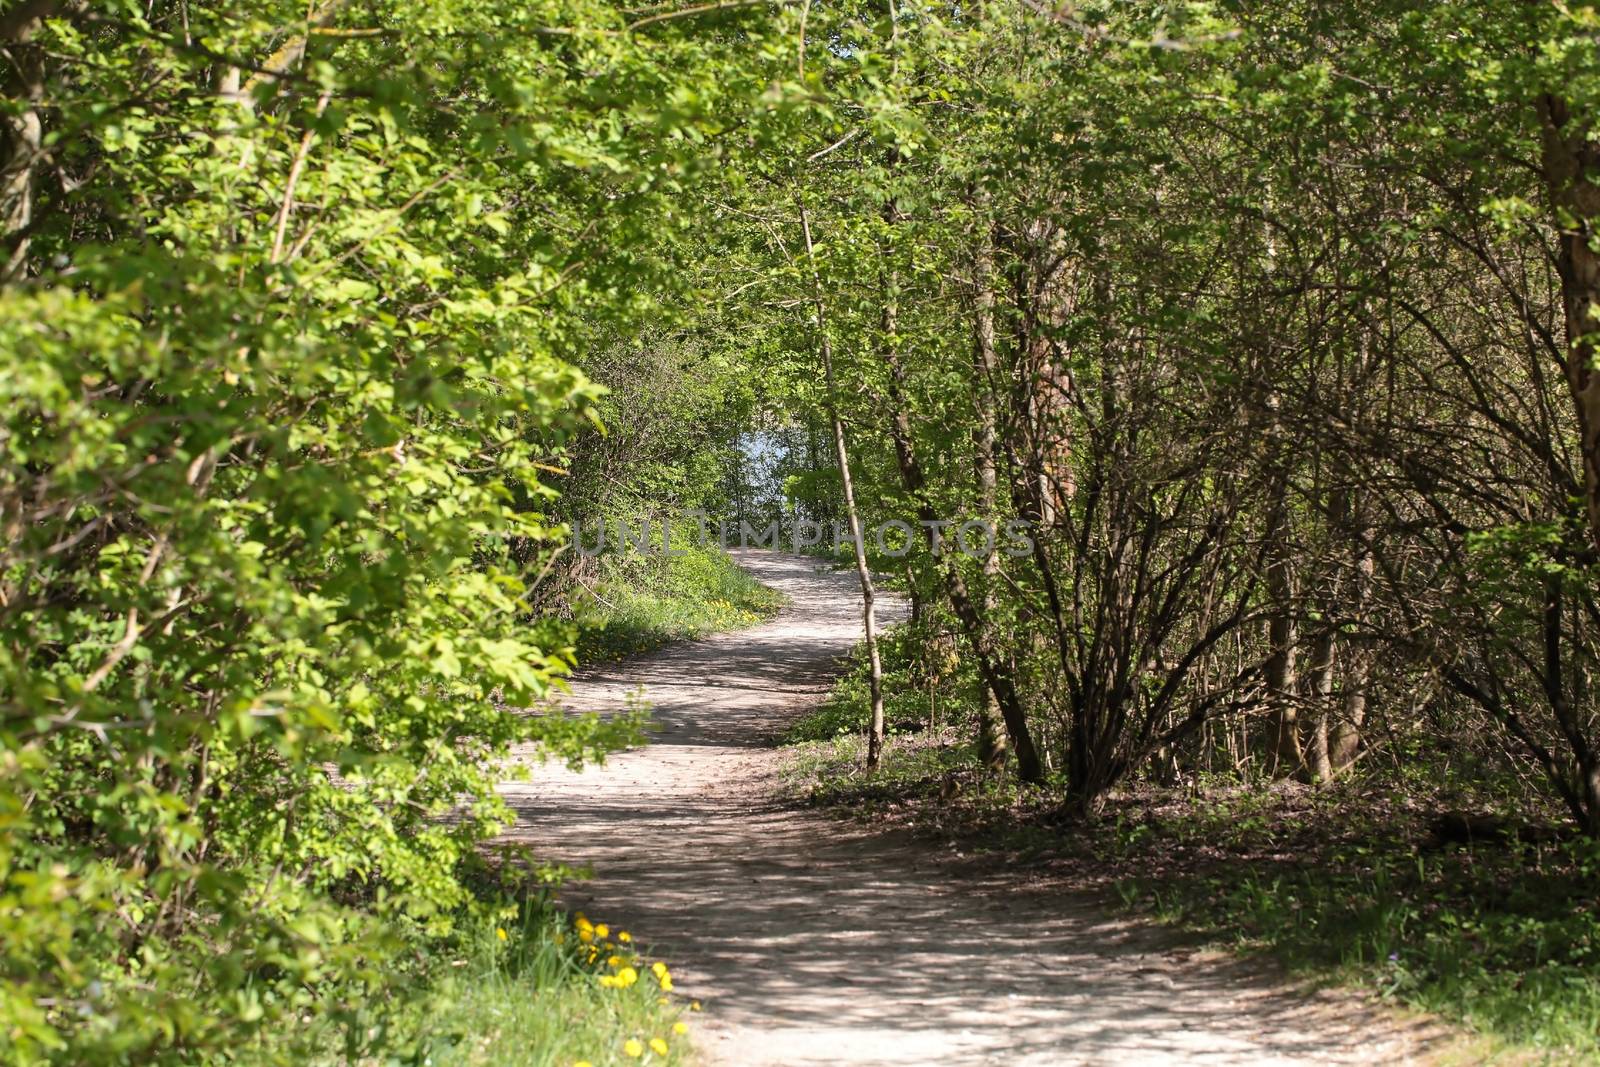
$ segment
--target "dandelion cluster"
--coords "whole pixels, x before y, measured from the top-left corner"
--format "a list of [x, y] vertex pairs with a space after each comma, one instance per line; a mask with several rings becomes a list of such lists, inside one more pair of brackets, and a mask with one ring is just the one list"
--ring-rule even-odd
[[[661, 961], [645, 962], [632, 948], [633, 937], [625, 930], [613, 931], [607, 923], [594, 923], [580, 911], [574, 915], [572, 928], [576, 941], [576, 957], [580, 964], [593, 969], [598, 986], [607, 989], [627, 990], [637, 985], [647, 976], [654, 981], [661, 1004], [668, 1004], [674, 987], [670, 969]], [[669, 1037], [688, 1035], [688, 1025], [682, 1021], [672, 1023], [669, 1035], [632, 1035], [622, 1042], [621, 1051], [626, 1058], [638, 1060], [668, 1060], [673, 1052]], [[589, 1067], [589, 1061], [579, 1059], [572, 1067]], [[690, 1011], [699, 1011], [699, 1002], [690, 1004]]]

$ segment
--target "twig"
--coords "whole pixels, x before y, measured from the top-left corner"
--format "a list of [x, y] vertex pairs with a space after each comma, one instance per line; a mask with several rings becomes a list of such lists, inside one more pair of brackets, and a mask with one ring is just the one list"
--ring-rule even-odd
[[[272, 248], [269, 262], [274, 265], [279, 263], [282, 257], [286, 229], [298, 180], [302, 172], [315, 132], [313, 128], [308, 128], [302, 137], [288, 175], [284, 195], [277, 217]], [[321, 118], [331, 98], [331, 90], [325, 90], [321, 95], [316, 106], [315, 117]]]
[[[645, 17], [627, 25], [626, 32], [633, 32], [647, 25], [696, 15], [759, 5], [770, 0], [718, 0], [718, 2], [703, 4]], [[786, 0], [776, 0], [781, 4]]]
[[124, 635], [113, 648], [102, 663], [84, 682], [83, 691], [87, 693], [95, 690], [123, 658], [132, 650], [141, 632], [137, 608], [129, 608]]
[[815, 162], [849, 143], [863, 132], [862, 128], [857, 128], [833, 143], [807, 157], [805, 162], [810, 163]]

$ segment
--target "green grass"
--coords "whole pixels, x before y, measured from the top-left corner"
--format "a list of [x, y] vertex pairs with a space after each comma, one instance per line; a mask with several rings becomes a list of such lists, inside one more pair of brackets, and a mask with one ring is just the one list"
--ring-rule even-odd
[[676, 995], [642, 948], [620, 929], [564, 912], [550, 901], [547, 877], [543, 889], [514, 884], [492, 874], [480, 887], [480, 905], [457, 917], [455, 931], [445, 941], [430, 940], [402, 953], [405, 982], [392, 972], [383, 974], [372, 1001], [351, 1019], [307, 1018], [307, 1032], [293, 1045], [321, 1050], [316, 1057], [294, 1056], [287, 1060], [270, 1038], [239, 1063], [278, 1064], [288, 1062], [334, 1065], [411, 1065], [433, 1067], [571, 1067], [575, 1065], [686, 1065], [696, 1062], [690, 1032], [699, 1006]]
[[[1064, 818], [1058, 782], [1034, 790], [983, 778], [971, 742], [970, 691], [957, 686], [947, 698], [946, 729], [892, 738], [877, 774], [861, 769], [866, 702], [862, 668], [857, 663], [816, 713], [790, 730], [789, 786], [812, 803], [848, 815], [1011, 854], [1018, 862], [1044, 862], [1084, 886], [1105, 890], [1108, 900], [1240, 951], [1271, 954], [1304, 979], [1366, 987], [1395, 1002], [1465, 1024], [1488, 1038], [1483, 1053], [1519, 1062], [1600, 1063], [1600, 844], [1574, 837], [1451, 846], [1432, 837], [1432, 815], [1460, 805], [1459, 785], [1416, 768], [1403, 781], [1370, 779], [1322, 789], [1287, 784], [1255, 789], [1221, 779], [1194, 785], [1188, 793], [1134, 786], [1110, 798], [1104, 816], [1092, 822]], [[884, 645], [886, 674], [897, 679], [914, 678], [918, 642], [890, 639]], [[1473, 807], [1507, 804], [1497, 785], [1471, 798]]]
[[[585, 945], [573, 924], [553, 908], [530, 909], [510, 926], [481, 930], [432, 992], [428, 1024], [422, 1043], [424, 1062], [441, 1067], [567, 1067], [573, 1064], [684, 1064], [694, 1062], [689, 1038], [674, 1031], [675, 1023], [688, 1029], [689, 1005], [663, 991], [647, 960], [635, 954], [636, 945], [620, 943], [615, 929]], [[619, 968], [606, 962], [614, 957], [639, 975], [628, 988], [602, 985], [601, 978], [617, 976]], [[653, 1038], [665, 1044], [665, 1056], [650, 1046]], [[638, 1057], [630, 1056], [629, 1041], [637, 1042]], [[589, 946], [600, 946], [591, 962]]]
[[1246, 950], [1267, 949], [1293, 969], [1365, 986], [1410, 1006], [1438, 1013], [1513, 1045], [1547, 1054], [1557, 1062], [1600, 1062], [1600, 905], [1595, 896], [1600, 855], [1591, 841], [1446, 845], [1431, 841], [1422, 821], [1370, 791], [1342, 790], [1269, 794], [1241, 790], [1200, 806], [1123, 818], [1103, 828], [1095, 845], [1103, 860], [1131, 868], [1115, 884], [1125, 903]]
[[717, 632], [745, 628], [774, 617], [785, 601], [783, 595], [759, 583], [719, 549], [695, 546], [680, 555], [629, 555], [601, 558], [601, 577], [578, 604], [575, 616], [579, 631], [577, 646], [580, 663], [602, 662], [653, 649], [672, 641], [696, 639]]

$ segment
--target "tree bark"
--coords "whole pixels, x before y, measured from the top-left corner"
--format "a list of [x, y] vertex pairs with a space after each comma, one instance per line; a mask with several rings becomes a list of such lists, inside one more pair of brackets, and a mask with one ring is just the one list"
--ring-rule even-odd
[[1268, 401], [1271, 412], [1269, 439], [1274, 443], [1274, 462], [1282, 466], [1272, 477], [1264, 534], [1267, 554], [1266, 583], [1271, 612], [1267, 625], [1270, 654], [1264, 669], [1268, 700], [1273, 776], [1298, 774], [1304, 765], [1297, 700], [1296, 627], [1294, 613], [1294, 577], [1289, 540], [1291, 527], [1288, 504], [1288, 460], [1278, 442], [1282, 439], [1276, 397]]
[[1333, 714], [1335, 666], [1335, 635], [1332, 629], [1323, 629], [1312, 643], [1308, 668], [1308, 697], [1314, 716], [1310, 725], [1310, 760], [1305, 762], [1303, 769], [1318, 783], [1328, 783], [1334, 776], [1330, 743], [1330, 720]]
[[1564, 368], [1578, 425], [1589, 532], [1592, 546], [1600, 552], [1600, 369], [1596, 365], [1600, 327], [1600, 253], [1593, 247], [1600, 211], [1600, 142], [1582, 118], [1572, 115], [1565, 101], [1547, 94], [1539, 106], [1543, 135], [1544, 178], [1558, 235], [1558, 269], [1561, 282], [1567, 350]]
[[[974, 398], [977, 422], [974, 434], [974, 456], [979, 508], [983, 519], [994, 529], [998, 503], [997, 418], [993, 389], [997, 374], [996, 334], [994, 317], [995, 297], [991, 282], [994, 267], [992, 234], [987, 220], [980, 211], [978, 244], [974, 258], [973, 326], [974, 340], [973, 348]], [[992, 775], [1003, 768], [1007, 755], [1005, 734], [1001, 728], [999, 699], [991, 686], [984, 685], [979, 708], [978, 747], [981, 765]], [[985, 581], [982, 596], [982, 612], [986, 626], [993, 617], [996, 581], [1000, 570], [997, 538], [990, 539], [982, 567]]]
[[1348, 666], [1344, 678], [1344, 691], [1341, 701], [1341, 714], [1331, 733], [1329, 744], [1329, 757], [1330, 775], [1337, 776], [1354, 765], [1360, 747], [1368, 697], [1367, 691], [1371, 660], [1363, 650], [1348, 658], [1357, 661]]
[[[1332, 729], [1329, 744], [1329, 762], [1332, 775], [1338, 776], [1354, 765], [1360, 748], [1367, 707], [1372, 661], [1372, 649], [1347, 639], [1343, 642], [1340, 714]], [[1354, 570], [1354, 586], [1351, 596], [1351, 609], [1359, 620], [1365, 616], [1375, 568], [1375, 562], [1371, 544], [1373, 530], [1367, 525], [1364, 506], [1357, 498], [1350, 506], [1357, 549]], [[1336, 514], [1342, 514], [1349, 496], [1341, 496]]]

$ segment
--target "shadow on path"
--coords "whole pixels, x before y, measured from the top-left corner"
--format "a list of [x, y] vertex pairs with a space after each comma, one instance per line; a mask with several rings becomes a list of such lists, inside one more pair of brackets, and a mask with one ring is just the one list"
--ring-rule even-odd
[[823, 695], [862, 628], [854, 575], [833, 573], [802, 557], [750, 551], [735, 554], [760, 580], [788, 594], [792, 604], [770, 624], [627, 660], [580, 676], [567, 703], [579, 710], [614, 711], [641, 685], [655, 712], [655, 742], [580, 773], [545, 767], [531, 781], [502, 787], [520, 818], [513, 834], [550, 860], [595, 867], [595, 880], [568, 886], [563, 896], [598, 919], [625, 926], [673, 966], [677, 989], [706, 1003], [697, 1044], [709, 1061], [741, 1067], [852, 1064], [1232, 1064], [1418, 1062], [1447, 1035], [1348, 993], [1290, 991], [1260, 967], [1180, 947], [1168, 932], [1110, 916], [1086, 896], [1032, 884], [1019, 872], [983, 869], [935, 846], [851, 826], [776, 802], [779, 754], [769, 747], [774, 734]]

